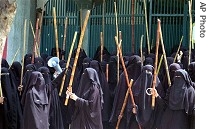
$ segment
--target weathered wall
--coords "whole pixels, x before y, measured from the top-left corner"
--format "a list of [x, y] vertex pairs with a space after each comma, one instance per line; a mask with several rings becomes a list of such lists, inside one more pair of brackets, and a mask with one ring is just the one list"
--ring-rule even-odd
[[[7, 60], [9, 64], [11, 64], [13, 60], [13, 59], [16, 61], [21, 61], [22, 59], [23, 50], [23, 46], [24, 36], [23, 38], [24, 30], [24, 22], [26, 18], [27, 20], [26, 39], [26, 48], [25, 53], [32, 51], [33, 37], [30, 25], [30, 20], [33, 26], [35, 26], [36, 12], [36, 0], [17, 0], [17, 10], [15, 18], [11, 28], [10, 32], [8, 36], [7, 53]], [[15, 59], [14, 58], [16, 52], [17, 52], [18, 49], [20, 45], [20, 49]]]

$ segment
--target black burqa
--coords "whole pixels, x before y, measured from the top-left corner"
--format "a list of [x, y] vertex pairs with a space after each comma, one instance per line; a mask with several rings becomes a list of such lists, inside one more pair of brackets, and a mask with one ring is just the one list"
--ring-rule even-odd
[[4, 67], [9, 68], [9, 65], [6, 59], [2, 58], [1, 66]]
[[[62, 96], [59, 96], [61, 110], [63, 122], [64, 129], [69, 129], [69, 125], [71, 124], [71, 119], [74, 109], [74, 101], [70, 99], [69, 98], [68, 106], [64, 105], [66, 97], [66, 94], [67, 88], [69, 85], [69, 83], [71, 75], [72, 69], [70, 65], [68, 68], [69, 69], [64, 69], [52, 82], [53, 87], [57, 89], [59, 93], [60, 91], [62, 80], [66, 70], [67, 70], [63, 88], [61, 95]], [[74, 91], [75, 93], [78, 86], [77, 79], [77, 78], [74, 76], [72, 88], [73, 93]], [[75, 75], [77, 74], [77, 71], [75, 71]]]
[[[125, 72], [124, 72], [120, 75], [120, 79], [118, 84], [115, 90], [115, 93], [113, 105], [111, 113], [110, 120], [109, 120], [111, 123], [113, 127], [115, 127], [117, 122], [117, 120], [121, 110], [123, 104], [124, 98], [128, 88], [126, 81]], [[133, 55], [129, 57], [128, 65], [127, 68], [127, 72], [129, 80], [130, 82], [130, 79], [133, 79], [133, 83], [134, 83], [141, 73], [141, 64], [140, 57], [137, 55]], [[134, 125], [132, 124], [138, 125], [134, 123], [137, 122], [133, 113], [132, 112], [132, 106], [126, 106], [126, 108], [124, 112], [123, 117], [120, 123], [120, 128], [124, 129], [129, 128]]]
[[[80, 70], [81, 70], [82, 66], [83, 59], [87, 57], [87, 55], [84, 49], [80, 49], [80, 50], [77, 62], [77, 69]], [[71, 58], [75, 58], [77, 53], [77, 47], [75, 50], [74, 48]]]
[[27, 65], [32, 63], [32, 59], [33, 55], [32, 57], [33, 54], [31, 53], [27, 53], [26, 55], [25, 53], [24, 60], [24, 69], [26, 65], [27, 67]]
[[[102, 61], [104, 61], [108, 62], [110, 58], [111, 55], [105, 46], [103, 46], [102, 58], [103, 60]], [[101, 62], [101, 51], [101, 46], [98, 46], [94, 55], [93, 59], [99, 61], [97, 62]]]
[[[22, 83], [23, 87], [22, 89], [21, 96], [19, 93], [20, 97], [21, 100], [21, 98], [24, 94], [26, 94], [27, 89], [28, 91], [28, 86], [27, 85], [32, 72], [35, 71], [37, 71], [37, 69], [35, 65], [33, 64], [29, 64], [24, 68], [23, 77]], [[26, 92], [25, 90], [26, 88]]]
[[[154, 77], [153, 73], [154, 71], [154, 67], [151, 65], [145, 65], [144, 67], [143, 65], [142, 71], [140, 75], [133, 85], [132, 88], [133, 93], [135, 102], [138, 107], [138, 114], [139, 122], [141, 126], [142, 129], [156, 129], [157, 125], [160, 120], [160, 118], [162, 111], [160, 110], [159, 109], [158, 105], [155, 105], [154, 109], [151, 108], [152, 98], [152, 97], [146, 94], [146, 92], [147, 88], [151, 88], [152, 86], [153, 81]], [[160, 95], [161, 96], [165, 96], [164, 93], [161, 83], [158, 77], [157, 78], [157, 79], [155, 87], [158, 92]]]
[[35, 57], [34, 61], [34, 65], [35, 65], [37, 69], [43, 66], [45, 66], [45, 62], [42, 57]]
[[82, 77], [77, 91], [76, 94], [79, 98], [75, 101], [75, 111], [73, 116], [71, 125], [71, 129], [103, 129], [102, 120], [102, 116], [101, 112], [103, 107], [102, 108], [103, 102], [103, 93], [98, 76], [97, 72], [92, 68], [86, 68]]
[[4, 99], [4, 103], [2, 104], [4, 105], [0, 104], [0, 128], [3, 129], [20, 129], [22, 118], [22, 112], [20, 102], [17, 91], [17, 87], [16, 87], [14, 82], [11, 77], [12, 73], [8, 71], [8, 68], [2, 67], [1, 70], [1, 85]]
[[14, 61], [11, 66], [9, 70], [13, 73], [14, 77], [14, 81], [17, 88], [20, 84], [21, 74], [21, 72], [22, 66], [20, 62], [16, 61]]
[[37, 70], [41, 72], [44, 78], [47, 89], [47, 90], [49, 101], [50, 106], [49, 107], [49, 129], [64, 129], [63, 124], [63, 122], [62, 117], [60, 103], [61, 105], [59, 98], [58, 91], [56, 87], [53, 87], [52, 82], [50, 76], [50, 72], [48, 68], [44, 66], [42, 67], [41, 67]]
[[188, 74], [185, 70], [181, 69], [178, 70], [177, 69], [174, 75], [174, 81], [173, 85], [169, 88], [167, 95], [165, 99], [166, 100], [164, 103], [163, 98], [162, 100], [160, 96], [158, 99], [158, 103], [160, 103], [165, 110], [162, 116], [162, 117], [159, 129], [194, 129], [195, 125], [194, 120], [195, 114], [195, 91], [193, 87], [192, 86], [192, 82]]
[[78, 82], [79, 82], [84, 71], [88, 66], [89, 68], [90, 62], [91, 60], [92, 62], [92, 58], [88, 57], [85, 57], [83, 60], [81, 68], [78, 72], [78, 74], [76, 75]]
[[[173, 84], [173, 80], [174, 74], [176, 70], [181, 69], [181, 68], [180, 64], [176, 63], [172, 63], [167, 65], [169, 66], [168, 68], [171, 84], [172, 85]], [[166, 70], [164, 70], [165, 72], [161, 74], [164, 74], [164, 76], [163, 80], [161, 80], [165, 94], [166, 94], [169, 87], [168, 80], [166, 73]]]
[[98, 75], [98, 76], [100, 83], [103, 93], [104, 105], [103, 103], [102, 115], [103, 127], [104, 129], [108, 129], [110, 128], [109, 123], [109, 119], [111, 111], [111, 94], [110, 94], [108, 82], [107, 83], [106, 77], [101, 67], [100, 63], [96, 60], [92, 60], [91, 62], [90, 60], [90, 67], [95, 69]]
[[21, 102], [23, 106], [23, 120], [22, 129], [49, 129], [49, 119], [48, 114], [49, 110], [48, 109], [49, 103], [48, 99], [47, 90], [43, 76], [39, 71], [36, 71], [32, 72], [30, 77], [26, 86], [27, 88], [26, 94], [23, 95], [21, 101]]
[[188, 67], [188, 72], [193, 83], [194, 81], [195, 83], [195, 62], [191, 62]]

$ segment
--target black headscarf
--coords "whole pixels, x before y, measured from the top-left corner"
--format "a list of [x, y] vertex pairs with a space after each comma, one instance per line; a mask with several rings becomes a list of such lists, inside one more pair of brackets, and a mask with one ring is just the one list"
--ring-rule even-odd
[[40, 55], [44, 61], [44, 66], [47, 66], [47, 60], [48, 54], [44, 53], [43, 53]]
[[195, 62], [191, 62], [188, 67], [188, 72], [192, 81], [195, 82]]
[[32, 58], [32, 53], [27, 53], [26, 55], [25, 53], [24, 60], [24, 69], [25, 67], [26, 66], [28, 66], [26, 65], [31, 64]]
[[[84, 49], [80, 49], [80, 50], [77, 62], [77, 66], [78, 70], [81, 70], [83, 59], [87, 57], [87, 55]], [[72, 54], [71, 58], [75, 58], [76, 57], [77, 49], [78, 48], [74, 49]]]
[[[103, 53], [102, 54], [103, 58], [102, 56], [103, 61], [104, 61], [108, 62], [110, 58], [111, 55], [105, 46], [103, 46]], [[101, 62], [101, 46], [98, 46], [93, 58], [93, 59], [98, 61]]]
[[43, 66], [45, 66], [45, 62], [42, 57], [35, 57], [34, 62], [35, 65], [37, 69]]
[[6, 59], [2, 58], [1, 67], [4, 67], [9, 68], [9, 65]]
[[23, 79], [22, 84], [23, 85], [22, 92], [20, 97], [21, 99], [21, 96], [25, 96], [26, 93], [28, 89], [27, 85], [30, 78], [31, 74], [33, 71], [37, 71], [37, 69], [35, 65], [33, 64], [28, 64], [24, 69]]
[[75, 104], [76, 110], [75, 110], [71, 126], [71, 129], [103, 129], [102, 120], [102, 116], [101, 112], [103, 103], [103, 93], [98, 76], [97, 72], [92, 68], [86, 68], [80, 82], [79, 87], [76, 93], [76, 94], [79, 98], [76, 100]]
[[10, 69], [11, 73], [12, 72], [14, 76], [14, 81], [16, 85], [17, 88], [20, 84], [21, 71], [22, 67], [21, 63], [17, 61], [14, 61], [11, 66]]

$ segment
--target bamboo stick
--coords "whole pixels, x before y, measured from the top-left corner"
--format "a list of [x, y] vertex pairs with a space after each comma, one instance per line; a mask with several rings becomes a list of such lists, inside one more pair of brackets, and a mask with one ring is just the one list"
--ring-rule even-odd
[[[40, 54], [39, 49], [37, 41], [36, 40], [35, 45], [36, 51], [39, 56]], [[35, 35], [32, 23], [31, 22], [30, 20], [30, 24], [32, 32], [34, 38], [34, 40], [36, 36]]]
[[61, 87], [59, 92], [59, 96], [61, 96], [63, 89], [64, 84], [66, 76], [70, 62], [71, 57], [75, 42], [76, 41], [77, 31], [74, 33], [74, 37], [70, 48], [68, 57], [66, 66], [65, 73], [62, 79]]
[[[152, 90], [154, 91], [156, 86], [157, 74], [157, 70], [158, 56], [159, 43], [160, 39], [160, 21], [158, 18], [157, 25], [156, 42], [156, 51], [155, 58], [154, 73], [153, 77]], [[154, 109], [155, 105], [155, 94], [152, 94], [152, 109]]]
[[[129, 95], [129, 90], [127, 90], [123, 103], [122, 107], [120, 111], [120, 114], [119, 114], [117, 122], [116, 127], [115, 129], [119, 129], [119, 127], [121, 120], [123, 116], [124, 111], [126, 106]], [[132, 87], [133, 83], [133, 79], [131, 79], [129, 85], [129, 87]]]
[[[77, 49], [76, 54], [74, 61], [71, 75], [69, 85], [67, 89], [67, 92], [68, 90], [71, 94], [72, 92], [72, 86], [75, 72], [78, 58], [79, 56], [80, 50], [82, 45], [85, 32], [89, 17], [90, 13], [90, 10], [88, 10], [85, 18], [83, 26], [80, 37], [79, 42]], [[68, 103], [69, 95], [67, 94], [66, 96], [65, 105], [69, 104]]]
[[58, 59], [59, 57], [59, 48], [58, 37], [57, 26], [56, 15], [56, 11], [55, 7], [53, 7], [53, 12], [54, 24], [55, 38], [56, 48], [56, 52]]
[[[65, 20], [64, 33], [63, 46], [62, 50], [63, 49], [64, 52], [65, 50], [66, 42], [67, 28], [68, 18], [66, 16]], [[62, 60], [64, 60], [65, 55], [62, 55]]]
[[189, 51], [188, 64], [189, 65], [191, 61], [191, 54], [192, 40], [192, 20], [191, 7], [191, 1], [188, 1], [188, 5], [189, 13], [190, 24], [189, 37]]
[[150, 48], [149, 35], [148, 28], [147, 15], [146, 2], [145, 0], [144, 1], [144, 10], [145, 16], [144, 14], [145, 18], [146, 32], [147, 39], [148, 53], [149, 55], [150, 53]]
[[103, 44], [104, 46], [103, 41], [103, 32], [101, 32], [100, 35], [100, 41], [101, 45], [99, 46], [101, 46], [100, 55], [100, 60], [102, 63], [103, 59]]
[[143, 66], [143, 53], [142, 49], [143, 39], [144, 35], [141, 36], [140, 45], [140, 51], [141, 63], [142, 68]]
[[[128, 87], [128, 90], [130, 95], [133, 108], [133, 112], [137, 118], [137, 107], [135, 103], [132, 90], [129, 84], [129, 80], [128, 75], [125, 64], [123, 58], [122, 51], [120, 46], [122, 41], [119, 42], [121, 43], [117, 43], [118, 40], [116, 36], [115, 37], [115, 42], [119, 51], [120, 59], [122, 63], [123, 71], [124, 69], [124, 74], [126, 79], [126, 83]], [[140, 129], [141, 129], [141, 127], [138, 122], [139, 128]]]
[[24, 40], [23, 44], [24, 42], [23, 46], [23, 50], [22, 53], [23, 51], [22, 56], [22, 66], [21, 71], [20, 84], [18, 87], [19, 94], [21, 95], [22, 90], [23, 86], [23, 78], [24, 64], [25, 63], [24, 60], [25, 53], [26, 41], [26, 29], [27, 21], [25, 18], [24, 27]]
[[109, 77], [108, 74], [109, 76], [108, 70], [109, 72], [109, 64], [106, 64], [106, 79], [108, 83]]
[[176, 53], [174, 58], [173, 63], [175, 63], [177, 57], [182, 43], [183, 37], [182, 35], [180, 42]]
[[[12, 65], [20, 49], [20, 45], [16, 52], [12, 60], [12, 64], [11, 62]], [[9, 68], [10, 70], [11, 66], [11, 64]]]

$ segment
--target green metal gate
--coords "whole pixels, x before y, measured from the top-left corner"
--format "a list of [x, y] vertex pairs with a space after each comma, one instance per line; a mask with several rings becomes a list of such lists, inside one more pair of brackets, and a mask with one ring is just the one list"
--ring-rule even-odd
[[[127, 53], [131, 52], [132, 48], [132, 21], [132, 9], [131, 11], [132, 1], [130, 0], [106, 0], [105, 6], [101, 5], [94, 7], [91, 11], [88, 27], [89, 27], [89, 56], [93, 57], [97, 48], [100, 44], [100, 32], [104, 32], [104, 44], [110, 53], [116, 52], [116, 47], [114, 39], [116, 32], [114, 1], [116, 1], [118, 26], [118, 30], [122, 32], [122, 43], [123, 53]], [[188, 4], [187, 0], [146, 0], [148, 27], [149, 33], [150, 47], [153, 48], [155, 43], [156, 36], [156, 32], [157, 18], [161, 19], [161, 24], [166, 52], [169, 55], [173, 47], [178, 45], [182, 36], [184, 36], [182, 46], [188, 49], [189, 39], [189, 23]], [[43, 21], [41, 47], [40, 49], [42, 54], [44, 52], [50, 54], [51, 48], [55, 47], [55, 43], [52, 11], [52, 7], [56, 7], [59, 43], [59, 47], [62, 48], [64, 28], [64, 21], [66, 16], [69, 18], [67, 35], [66, 46], [66, 50], [68, 53], [73, 37], [75, 31], [80, 31], [80, 25], [79, 21], [80, 17], [78, 8], [73, 0], [49, 0], [46, 5], [46, 9], [43, 19]], [[146, 30], [143, 0], [135, 0], [134, 7], [134, 33], [135, 53], [138, 53], [140, 44], [140, 36], [144, 34], [143, 47], [147, 47], [146, 36]], [[195, 17], [194, 14], [195, 7], [194, 0], [192, 0], [192, 8], [193, 22]], [[77, 45], [75, 43], [75, 48]]]

